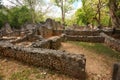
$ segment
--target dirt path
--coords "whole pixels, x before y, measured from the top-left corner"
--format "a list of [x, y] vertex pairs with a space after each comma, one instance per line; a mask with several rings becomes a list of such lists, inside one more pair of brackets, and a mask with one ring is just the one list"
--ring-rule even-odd
[[112, 66], [115, 61], [106, 56], [96, 54], [95, 52], [92, 52], [81, 47], [71, 43], [62, 43], [62, 45], [61, 49], [64, 50], [65, 50], [72, 53], [79, 54], [84, 54], [86, 58], [86, 70], [88, 75], [88, 79], [86, 80], [111, 80]]

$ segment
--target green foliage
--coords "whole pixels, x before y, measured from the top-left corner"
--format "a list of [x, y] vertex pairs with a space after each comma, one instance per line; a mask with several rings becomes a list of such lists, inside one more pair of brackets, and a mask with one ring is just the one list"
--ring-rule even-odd
[[61, 21], [61, 18], [59, 17], [54, 19], [56, 20], [54, 21]]
[[120, 18], [120, 11], [118, 11], [116, 12], [117, 16], [119, 16]]
[[7, 14], [6, 16], [5, 11], [1, 10], [0, 11], [0, 29], [8, 19]]
[[[93, 24], [96, 25], [98, 24], [98, 20], [97, 22], [98, 18], [98, 7], [99, 3], [98, 0], [82, 0], [82, 4], [83, 6], [79, 9], [76, 11], [75, 15], [76, 19], [76, 23], [80, 25], [86, 25], [88, 22]], [[100, 7], [101, 13], [100, 11], [101, 16], [100, 19], [102, 20], [100, 20], [102, 25], [103, 25], [107, 26], [109, 23], [109, 16], [108, 12], [109, 10], [107, 6], [108, 2], [107, 0], [101, 0], [101, 6], [100, 4], [101, 9]]]
[[76, 19], [74, 15], [70, 18], [72, 19], [66, 19], [65, 23], [66, 23], [67, 26], [72, 26], [70, 25], [76, 24], [77, 20], [76, 22]]
[[17, 28], [18, 28], [23, 24], [26, 22], [31, 22], [32, 21], [30, 13], [30, 10], [25, 6], [21, 6], [23, 7], [15, 7], [10, 9], [9, 11], [10, 11], [8, 15], [9, 21], [11, 26]]
[[105, 14], [102, 18], [101, 23], [103, 25], [108, 26], [110, 17], [109, 16], [105, 16]]
[[38, 23], [42, 21], [45, 21], [45, 15], [40, 11], [39, 11], [34, 14], [36, 15], [35, 22]]
[[31, 74], [30, 70], [24, 70], [20, 72], [17, 72], [13, 74], [12, 75], [9, 80], [29, 80], [29, 77]]

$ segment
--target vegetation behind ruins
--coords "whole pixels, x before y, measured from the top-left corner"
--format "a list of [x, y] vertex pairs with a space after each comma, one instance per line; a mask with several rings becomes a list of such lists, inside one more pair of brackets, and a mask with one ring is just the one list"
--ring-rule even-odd
[[[10, 0], [8, 1], [14, 5], [14, 6], [9, 5], [7, 6], [3, 5], [3, 1], [5, 0], [0, 0], [0, 27], [5, 26], [3, 25], [7, 22], [13, 27], [18, 28], [24, 24], [27, 23], [37, 23], [42, 22], [48, 17], [51, 17], [47, 15], [48, 14], [52, 12], [51, 7], [53, 5], [57, 7], [61, 10], [61, 18], [59, 17], [55, 18], [57, 17], [51, 16], [52, 19], [53, 18], [59, 21], [64, 24], [69, 25], [76, 24], [80, 25], [84, 25], [91, 24], [96, 26], [100, 25], [107, 26], [115, 26], [119, 25], [120, 15], [119, 16], [120, 11], [119, 10], [120, 6], [120, 2], [115, 0], [116, 1], [108, 0], [90, 0], [92, 1], [86, 0], [82, 0], [82, 7], [78, 8], [75, 13], [74, 15], [73, 13], [71, 17], [66, 17], [66, 14], [70, 14], [71, 11], [74, 10], [73, 6], [72, 6], [74, 2], [78, 1], [80, 0], [70, 0], [61, 2], [56, 0], [50, 0], [51, 3], [49, 5], [48, 3], [46, 4], [44, 0], [34, 0], [36, 1], [29, 0], [19, 1], [21, 0], [16, 0], [14, 1]], [[114, 5], [113, 6], [113, 7], [110, 6]]]

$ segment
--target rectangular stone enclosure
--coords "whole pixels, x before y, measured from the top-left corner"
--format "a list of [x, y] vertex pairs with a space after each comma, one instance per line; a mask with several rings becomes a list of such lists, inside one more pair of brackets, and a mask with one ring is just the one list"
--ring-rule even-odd
[[35, 48], [27, 48], [19, 47], [7, 42], [2, 42], [1, 40], [0, 45], [0, 55], [3, 56], [13, 58], [22, 62], [29, 63], [27, 64], [33, 65], [38, 67], [42, 67], [49, 68], [51, 70], [55, 70], [61, 73], [77, 78], [80, 80], [85, 80], [85, 68], [86, 60], [84, 56], [85, 55], [78, 54], [80, 55], [76, 54], [71, 54], [64, 51], [54, 50], [47, 49]]

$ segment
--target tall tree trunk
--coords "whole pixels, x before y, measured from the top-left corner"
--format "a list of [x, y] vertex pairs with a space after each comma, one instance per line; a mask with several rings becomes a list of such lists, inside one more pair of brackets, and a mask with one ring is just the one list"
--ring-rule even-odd
[[32, 22], [34, 25], [35, 21], [35, 11], [34, 10], [30, 12], [33, 14], [31, 14], [32, 18]]
[[118, 0], [109, 0], [109, 4], [110, 14], [111, 18], [112, 26], [117, 28], [120, 27], [120, 20], [116, 13], [118, 9], [117, 8], [117, 3], [116, 5], [117, 1]]
[[62, 24], [66, 23], [65, 22], [65, 18], [64, 7], [63, 0], [61, 0], [61, 5], [62, 17]]
[[112, 26], [111, 22], [111, 18], [110, 16], [109, 21], [108, 27], [111, 27]]
[[99, 0], [98, 7], [98, 24], [100, 27], [101, 23], [101, 10], [100, 5], [101, 7], [101, 1]]
[[32, 23], [35, 23], [35, 8], [32, 6], [34, 6], [32, 0], [27, 0], [29, 4], [31, 10], [30, 14], [31, 12]]

